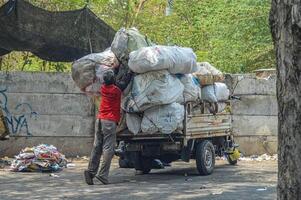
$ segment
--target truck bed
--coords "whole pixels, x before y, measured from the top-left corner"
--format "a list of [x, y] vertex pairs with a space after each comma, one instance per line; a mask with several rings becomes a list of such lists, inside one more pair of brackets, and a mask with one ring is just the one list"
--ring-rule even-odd
[[135, 135], [127, 130], [125, 130], [117, 134], [117, 140], [156, 140], [160, 139], [160, 140], [164, 139], [168, 140], [187, 139], [210, 138], [213, 137], [226, 136], [231, 134], [232, 125], [231, 124], [231, 117], [230, 113], [225, 112], [214, 115], [212, 114], [204, 114], [194, 107], [186, 105], [186, 114], [184, 118], [183, 127], [184, 127], [183, 131], [179, 131], [169, 134], [156, 133], [152, 134], [143, 133], [139, 133]]

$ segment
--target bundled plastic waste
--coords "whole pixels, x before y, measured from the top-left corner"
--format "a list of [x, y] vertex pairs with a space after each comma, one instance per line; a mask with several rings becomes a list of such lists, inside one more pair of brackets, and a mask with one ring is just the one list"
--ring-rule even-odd
[[184, 87], [183, 97], [183, 101], [180, 101], [184, 103], [189, 102], [194, 102], [198, 100], [196, 99], [201, 99], [201, 90], [200, 85], [197, 79], [191, 74], [187, 74], [183, 75], [178, 75], [179, 78]]
[[215, 83], [216, 82], [221, 82], [224, 80], [224, 76], [223, 73], [211, 65], [210, 63], [206, 62], [201, 62], [197, 63], [197, 71], [192, 74], [198, 79], [201, 86], [211, 85]]
[[174, 46], [161, 46], [157, 45], [159, 46], [145, 47], [141, 48], [136, 51], [131, 52], [129, 62], [128, 64], [130, 69], [134, 72], [139, 73], [145, 73], [150, 71], [167, 70], [173, 74], [187, 74], [192, 73], [197, 71], [196, 55], [191, 48], [186, 48]]
[[107, 50], [101, 53], [95, 53], [87, 55], [72, 63], [72, 77], [77, 86], [83, 91], [89, 94], [93, 94], [96, 93], [97, 95], [100, 86], [103, 81], [102, 74], [103, 76], [103, 72], [109, 69], [114, 69], [118, 67], [119, 65], [119, 61], [111, 50]]
[[30, 148], [28, 147], [24, 149], [16, 156], [15, 155], [15, 160], [13, 160], [11, 166], [11, 170], [17, 172], [53, 172], [61, 170], [61, 169], [67, 165], [67, 161], [64, 155], [59, 152], [56, 147], [52, 145], [42, 144], [41, 145]]
[[152, 134], [158, 132], [165, 134], [169, 134], [173, 132], [178, 129], [178, 130], [182, 130], [183, 128], [184, 112], [184, 106], [177, 103], [172, 103], [172, 104], [157, 106], [151, 108], [145, 111], [144, 114], [141, 125], [141, 129], [143, 133], [147, 133]]
[[117, 57], [120, 60], [124, 60], [128, 61], [129, 57], [129, 54], [133, 51], [137, 50], [143, 47], [151, 46], [153, 45], [151, 41], [146, 37], [139, 32], [136, 28], [128, 28], [130, 29], [121, 28], [115, 35], [114, 39], [111, 45], [111, 49]]
[[209, 102], [220, 102], [228, 100], [230, 95], [230, 92], [226, 84], [217, 82], [212, 85], [210, 85], [203, 87], [201, 91], [202, 95], [202, 99]]
[[151, 107], [160, 105], [169, 104], [177, 101], [183, 95], [184, 87], [180, 80], [173, 75], [171, 75], [168, 71], [164, 70], [162, 71], [158, 71], [141, 74], [135, 76], [133, 82], [132, 89], [129, 95], [123, 99], [123, 109], [128, 112], [142, 112]]
[[141, 114], [135, 113], [126, 113], [126, 125], [128, 129], [129, 130], [135, 135], [139, 133], [140, 131], [141, 133], [141, 126], [142, 118]]

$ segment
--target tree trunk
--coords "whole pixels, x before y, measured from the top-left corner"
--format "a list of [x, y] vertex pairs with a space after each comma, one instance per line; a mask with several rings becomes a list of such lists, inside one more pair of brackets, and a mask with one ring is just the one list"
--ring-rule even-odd
[[279, 200], [301, 199], [301, 82], [300, 84], [301, 76], [301, 0], [272, 0], [272, 6], [270, 14], [270, 24], [276, 52], [277, 66], [277, 86], [278, 112], [278, 187], [277, 191]]

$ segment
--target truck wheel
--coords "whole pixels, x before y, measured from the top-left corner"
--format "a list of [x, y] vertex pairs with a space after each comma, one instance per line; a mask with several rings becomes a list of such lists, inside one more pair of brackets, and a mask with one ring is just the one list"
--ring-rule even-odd
[[144, 174], [148, 174], [151, 170], [151, 168], [152, 160], [148, 158], [142, 157], [141, 158], [141, 170], [143, 173]]
[[213, 144], [209, 141], [207, 140], [203, 140], [205, 141], [201, 141], [197, 146], [196, 153], [196, 163], [198, 171], [200, 175], [210, 175], [213, 171], [215, 164], [215, 152]]
[[130, 168], [129, 161], [128, 160], [123, 158], [119, 158], [119, 167], [122, 168]]
[[141, 155], [139, 152], [136, 152], [133, 154], [134, 158], [134, 168], [138, 171], [142, 172], [142, 174], [148, 174], [151, 170], [151, 161], [153, 161], [149, 158], [142, 156]]

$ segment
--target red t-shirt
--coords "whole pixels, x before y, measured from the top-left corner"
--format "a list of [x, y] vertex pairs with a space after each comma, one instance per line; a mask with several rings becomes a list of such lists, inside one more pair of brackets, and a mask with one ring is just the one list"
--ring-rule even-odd
[[120, 115], [121, 97], [122, 92], [116, 85], [112, 84], [110, 85], [102, 85], [100, 89], [101, 97], [102, 95], [101, 100], [99, 108], [98, 117], [98, 119], [101, 119], [114, 121], [118, 123], [120, 119]]

